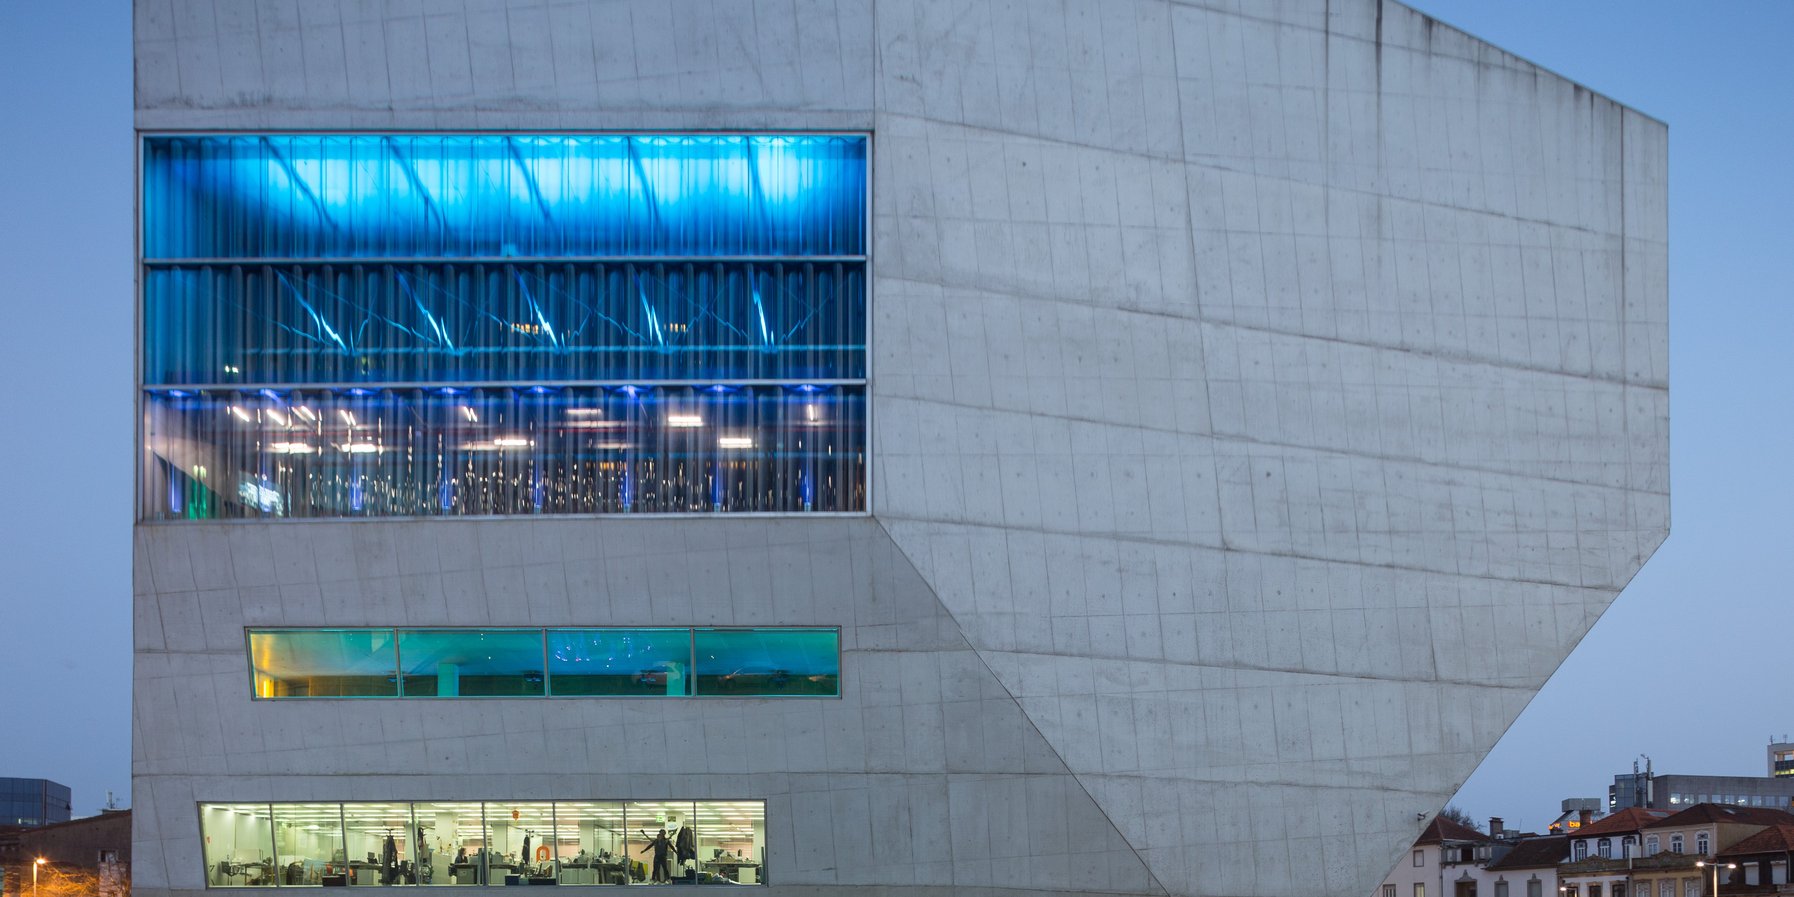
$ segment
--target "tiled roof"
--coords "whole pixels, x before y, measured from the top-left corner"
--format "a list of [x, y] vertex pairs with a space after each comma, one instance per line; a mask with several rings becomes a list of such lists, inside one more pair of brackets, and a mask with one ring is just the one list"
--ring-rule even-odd
[[1562, 834], [1523, 839], [1518, 842], [1502, 858], [1486, 867], [1491, 870], [1546, 868], [1557, 865], [1567, 857], [1569, 838]]
[[1453, 841], [1464, 841], [1487, 842], [1492, 840], [1489, 836], [1442, 816], [1435, 816], [1416, 841], [1416, 845], [1429, 844], [1438, 844], [1448, 840]]
[[1761, 825], [1794, 824], [1794, 815], [1772, 808], [1738, 806], [1725, 804], [1703, 803], [1682, 810], [1659, 822], [1651, 823], [1648, 828], [1666, 828], [1715, 822]]
[[1768, 827], [1740, 841], [1729, 848], [1719, 852], [1718, 857], [1739, 856], [1768, 853], [1782, 853], [1794, 851], [1794, 824], [1780, 823]]
[[1632, 807], [1620, 810], [1573, 832], [1570, 836], [1577, 839], [1637, 831], [1644, 826], [1653, 825], [1673, 815], [1670, 811]]

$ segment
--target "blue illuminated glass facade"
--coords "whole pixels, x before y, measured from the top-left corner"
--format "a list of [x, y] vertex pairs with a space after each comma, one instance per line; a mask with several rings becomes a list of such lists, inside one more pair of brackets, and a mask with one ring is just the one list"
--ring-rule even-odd
[[191, 135], [146, 138], [143, 157], [144, 518], [427, 516], [558, 513], [857, 512], [865, 510], [867, 139], [855, 135]]

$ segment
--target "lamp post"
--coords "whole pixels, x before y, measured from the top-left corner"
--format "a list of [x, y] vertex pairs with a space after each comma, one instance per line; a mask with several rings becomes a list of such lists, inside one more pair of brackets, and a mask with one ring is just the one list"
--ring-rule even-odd
[[47, 861], [44, 857], [39, 856], [35, 859], [32, 867], [33, 877], [33, 882], [32, 897], [37, 897], [38, 876], [39, 870]]
[[1733, 863], [1720, 864], [1714, 863], [1710, 864], [1703, 861], [1697, 861], [1696, 868], [1710, 868], [1713, 872], [1713, 878], [1714, 884], [1713, 897], [1718, 897], [1719, 891], [1719, 873], [1720, 869], [1732, 870], [1737, 868], [1737, 865]]

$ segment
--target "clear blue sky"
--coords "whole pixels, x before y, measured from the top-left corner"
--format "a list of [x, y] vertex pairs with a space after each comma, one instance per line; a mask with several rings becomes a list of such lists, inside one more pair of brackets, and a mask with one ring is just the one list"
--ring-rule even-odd
[[[1597, 796], [1640, 753], [1652, 755], [1660, 772], [1759, 774], [1767, 738], [1794, 729], [1794, 703], [1780, 689], [1788, 680], [1794, 444], [1794, 224], [1794, 3], [1787, 0], [1422, 0], [1417, 8], [1670, 123], [1673, 535], [1467, 784], [1456, 802], [1473, 815], [1539, 829], [1565, 796]], [[0, 331], [0, 468], [7, 476], [0, 490], [0, 775], [47, 776], [74, 786], [77, 812], [93, 812], [109, 790], [129, 789], [132, 150], [128, 2], [0, 0], [0, 305], [6, 316]]]

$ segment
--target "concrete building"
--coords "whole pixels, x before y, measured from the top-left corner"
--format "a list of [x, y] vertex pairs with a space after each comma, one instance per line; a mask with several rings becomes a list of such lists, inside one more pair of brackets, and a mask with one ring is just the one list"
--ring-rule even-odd
[[47, 779], [32, 778], [0, 777], [0, 826], [30, 827], [66, 821], [71, 817], [72, 793], [69, 787]]
[[1662, 774], [1647, 776], [1640, 774], [1618, 774], [1609, 790], [1608, 805], [1616, 809], [1638, 806], [1676, 811], [1699, 804], [1711, 803], [1787, 810], [1794, 807], [1794, 778], [1779, 776], [1729, 776]]
[[135, 530], [134, 887], [152, 897], [228, 887], [750, 880], [779, 893], [1350, 895], [1371, 890], [1668, 533], [1665, 126], [1391, 1], [1303, 0], [1244, 10], [1166, 0], [1012, 4], [975, 0], [393, 4], [136, 0], [136, 103], [142, 182], [139, 524]]

